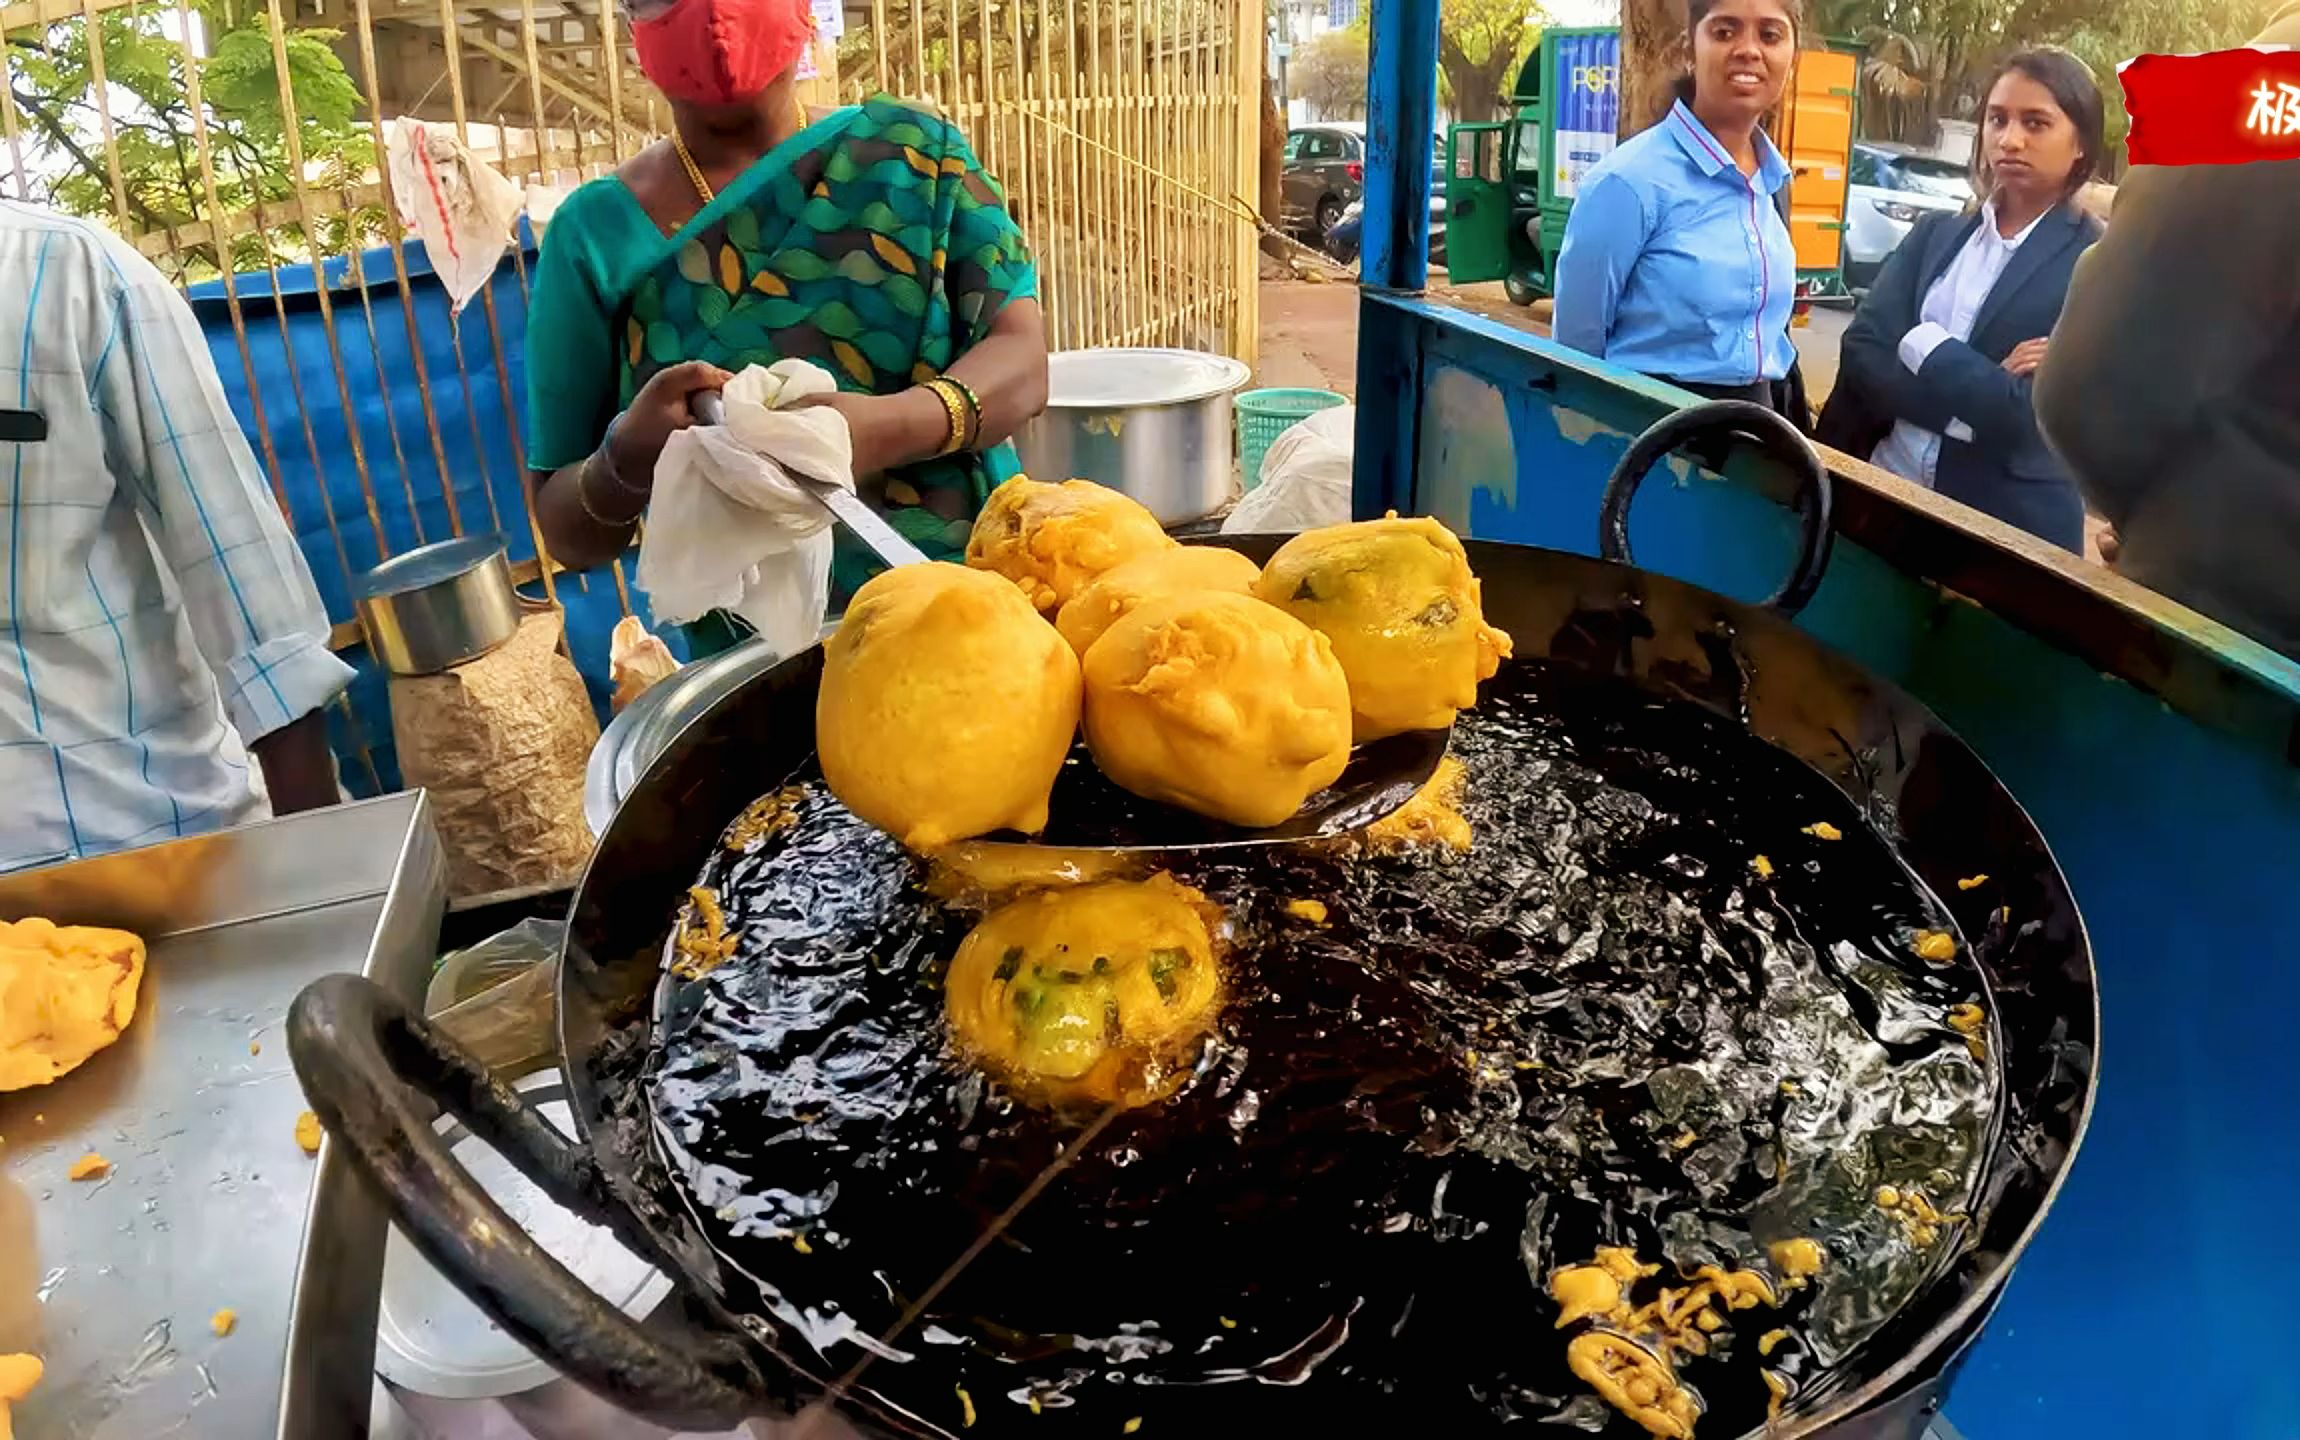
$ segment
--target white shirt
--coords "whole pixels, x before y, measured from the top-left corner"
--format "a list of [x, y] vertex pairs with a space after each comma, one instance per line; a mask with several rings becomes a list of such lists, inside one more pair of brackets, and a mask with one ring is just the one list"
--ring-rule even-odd
[[[1984, 205], [1978, 224], [1954, 259], [1929, 288], [1917, 323], [1902, 339], [1897, 350], [1902, 364], [1913, 374], [1919, 372], [1936, 348], [1947, 341], [1969, 342], [1978, 314], [2010, 261], [2044, 216], [2040, 215], [2009, 240], [2000, 234], [1993, 200]], [[1902, 419], [1875, 449], [1870, 460], [1881, 468], [1929, 488], [1934, 488], [1943, 436]], [[1946, 428], [1947, 437], [1970, 443], [1973, 433], [1962, 420], [1952, 419]]]
[[302, 556], [231, 413], [202, 333], [186, 301], [133, 249], [95, 226], [35, 208], [0, 201], [0, 409], [34, 412], [46, 426], [45, 440], [0, 442], [0, 872], [227, 826], [267, 813], [245, 746], [328, 703], [353, 675], [327, 648], [328, 620]]

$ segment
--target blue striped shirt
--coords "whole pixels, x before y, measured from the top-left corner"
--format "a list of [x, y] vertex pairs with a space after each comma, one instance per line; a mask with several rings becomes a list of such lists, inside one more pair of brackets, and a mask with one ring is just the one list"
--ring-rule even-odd
[[246, 745], [329, 703], [353, 673], [327, 649], [328, 620], [303, 559], [228, 405], [204, 338], [186, 301], [133, 249], [97, 227], [32, 207], [0, 202], [0, 409], [35, 412], [46, 425], [45, 440], [0, 442], [0, 871], [152, 842], [259, 818], [269, 811]]
[[1760, 162], [1756, 176], [1746, 177], [1681, 101], [1661, 123], [1622, 143], [1585, 178], [1574, 203], [1557, 267], [1553, 337], [1560, 342], [1644, 375], [1730, 387], [1786, 377], [1796, 357], [1789, 331], [1797, 273], [1791, 235], [1772, 198], [1790, 178], [1790, 168], [1762, 131], [1755, 137]]

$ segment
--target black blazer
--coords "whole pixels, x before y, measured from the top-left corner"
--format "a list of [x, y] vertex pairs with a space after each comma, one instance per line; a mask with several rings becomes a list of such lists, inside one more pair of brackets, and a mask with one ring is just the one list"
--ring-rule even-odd
[[[2069, 203], [2047, 214], [2014, 255], [1978, 312], [1969, 343], [1951, 340], [1936, 347], [1920, 372], [1911, 375], [1898, 356], [1900, 339], [1920, 322], [1924, 299], [1982, 221], [1982, 214], [1937, 216], [1921, 222], [1891, 256], [1842, 340], [1839, 379], [1823, 414], [1817, 438], [1865, 460], [1898, 419], [1944, 435], [1934, 483], [1939, 492], [2079, 554], [2083, 548], [2084, 505], [2073, 480], [2038, 432], [2032, 401], [2033, 377], [2013, 377], [2000, 364], [2019, 343], [2053, 333], [2079, 256], [2100, 234], [2098, 223]], [[1960, 419], [1973, 433], [1969, 442], [1946, 437], [1949, 422]]]

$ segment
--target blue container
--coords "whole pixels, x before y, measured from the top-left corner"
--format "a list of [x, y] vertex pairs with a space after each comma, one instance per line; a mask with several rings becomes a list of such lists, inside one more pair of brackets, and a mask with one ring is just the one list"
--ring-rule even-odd
[[[244, 359], [220, 278], [187, 290], [210, 346], [228, 398], [260, 461], [273, 456], [297, 536], [332, 621], [352, 620], [352, 580], [386, 556], [459, 533], [500, 532], [514, 564], [536, 557], [524, 501], [519, 418], [523, 410], [526, 286], [535, 262], [535, 239], [522, 221], [516, 257], [509, 252], [490, 283], [494, 318], [479, 295], [456, 317], [419, 241], [404, 246], [413, 334], [387, 247], [362, 252], [356, 273], [345, 256], [279, 270], [276, 291], [269, 273], [234, 276], [248, 347]], [[349, 694], [351, 715], [331, 711], [330, 721], [347, 784], [359, 794], [399, 788], [383, 675], [364, 647], [345, 656], [360, 673]], [[602, 716], [607, 712], [609, 632], [623, 613], [611, 573], [555, 577], [572, 653]], [[345, 382], [339, 386], [317, 288], [325, 283]], [[424, 413], [426, 388], [447, 461], [444, 477]], [[354, 435], [373, 486], [373, 514], [360, 482]], [[633, 609], [647, 621], [644, 596], [632, 590]], [[429, 385], [418, 382], [418, 354]]]

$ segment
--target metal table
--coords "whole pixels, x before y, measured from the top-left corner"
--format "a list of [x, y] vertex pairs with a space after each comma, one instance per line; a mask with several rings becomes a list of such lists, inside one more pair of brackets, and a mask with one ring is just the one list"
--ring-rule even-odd
[[[290, 1001], [306, 982], [329, 971], [360, 971], [414, 1002], [429, 972], [444, 902], [446, 869], [423, 795], [405, 794], [0, 878], [0, 916], [124, 927], [146, 937], [150, 952], [135, 1021], [118, 1044], [52, 1085], [0, 1095], [0, 1350], [42, 1354], [47, 1377], [15, 1411], [18, 1434], [92, 1440], [153, 1440], [153, 1436], [343, 1438], [365, 1433], [370, 1411], [374, 1329], [386, 1219], [368, 1191], [330, 1148], [308, 1158], [293, 1135], [304, 1102], [280, 1028]], [[109, 1178], [74, 1184], [65, 1171], [89, 1150], [113, 1162]], [[238, 1312], [234, 1333], [215, 1336], [210, 1317], [225, 1307]]]

